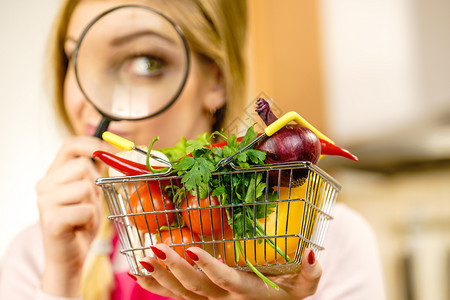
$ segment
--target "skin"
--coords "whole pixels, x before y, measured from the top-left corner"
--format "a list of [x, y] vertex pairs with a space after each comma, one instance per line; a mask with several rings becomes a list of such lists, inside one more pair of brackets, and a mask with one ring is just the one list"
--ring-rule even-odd
[[[70, 297], [79, 296], [79, 289], [82, 267], [91, 244], [98, 231], [100, 221], [104, 217], [102, 213], [104, 200], [101, 191], [95, 184], [95, 180], [103, 174], [105, 166], [93, 164], [91, 158], [92, 153], [97, 150], [117, 152], [111, 145], [91, 136], [102, 117], [87, 100], [77, 86], [72, 63], [70, 63], [64, 86], [65, 107], [76, 135], [66, 139], [44, 177], [38, 183], [36, 187], [46, 261], [41, 287], [44, 292], [51, 295]], [[169, 110], [157, 117], [147, 120], [132, 122], [112, 122], [108, 129], [136, 143], [146, 145], [154, 136], [161, 136], [156, 147], [174, 146], [181, 136], [192, 138], [203, 132], [210, 130], [210, 123], [204, 111], [216, 109], [224, 104], [225, 99], [224, 90], [217, 67], [201, 63], [193, 54], [191, 68], [187, 83], [179, 99]], [[164, 245], [157, 246], [167, 254], [165, 262], [170, 270], [165, 270], [151, 258], [145, 259], [156, 267], [152, 277], [139, 278], [138, 283], [152, 292], [184, 299], [251, 299], [250, 295], [258, 295], [257, 299], [267, 298], [267, 288], [260, 279], [249, 273], [240, 272], [230, 268], [197, 247], [191, 251], [200, 258], [197, 264], [203, 269], [204, 273], [197, 271], [168, 247]], [[281, 285], [282, 291], [276, 294], [271, 292], [271, 296], [279, 295], [279, 299], [300, 299], [315, 292], [321, 273], [320, 266], [317, 262], [310, 266], [306, 264], [300, 274], [270, 278]], [[77, 7], [70, 20], [65, 47], [66, 54], [70, 57], [75, 49], [76, 42], [87, 23], [100, 12], [117, 5], [129, 3], [126, 1], [82, 1]]]

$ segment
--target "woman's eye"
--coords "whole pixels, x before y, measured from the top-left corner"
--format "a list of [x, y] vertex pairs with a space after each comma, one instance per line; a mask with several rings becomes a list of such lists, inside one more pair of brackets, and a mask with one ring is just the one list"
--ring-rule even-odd
[[129, 59], [125, 66], [125, 71], [131, 75], [136, 76], [143, 76], [147, 77], [160, 75], [164, 66], [164, 62], [160, 59], [153, 57], [144, 56], [140, 56]]

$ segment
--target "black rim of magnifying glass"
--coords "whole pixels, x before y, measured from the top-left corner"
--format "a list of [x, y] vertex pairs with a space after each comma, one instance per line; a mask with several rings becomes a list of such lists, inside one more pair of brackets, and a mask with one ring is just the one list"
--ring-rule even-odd
[[[80, 89], [86, 98], [103, 117], [98, 129], [102, 126], [103, 133], [108, 126], [110, 121], [120, 121], [124, 120], [131, 121], [137, 121], [146, 119], [157, 116], [168, 109], [176, 101], [183, 90], [187, 80], [190, 67], [190, 56], [188, 43], [183, 32], [180, 27], [169, 18], [160, 12], [150, 7], [139, 5], [124, 5], [120, 6], [117, 6], [102, 13], [93, 19], [87, 26], [82, 33], [76, 45], [73, 58], [74, 60], [74, 70], [77, 83]], [[172, 25], [179, 35], [184, 45], [186, 57], [186, 69], [183, 81], [171, 101], [157, 112], [147, 116], [139, 118], [116, 118], [101, 111], [89, 97], [84, 90], [79, 78], [77, 62], [78, 62], [78, 57], [79, 49], [86, 35], [92, 26], [98, 22], [104, 16], [115, 11], [124, 8], [142, 8], [157, 14], [165, 19]]]

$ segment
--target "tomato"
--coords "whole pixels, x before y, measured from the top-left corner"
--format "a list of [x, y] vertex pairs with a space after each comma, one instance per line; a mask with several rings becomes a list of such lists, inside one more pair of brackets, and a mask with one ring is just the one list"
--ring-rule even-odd
[[[275, 209], [271, 214], [267, 216], [266, 223], [264, 225], [264, 218], [257, 220], [266, 231], [267, 236], [301, 235], [302, 218], [305, 202], [303, 201], [291, 201], [289, 202], [278, 202], [278, 210]], [[285, 259], [270, 245], [266, 242], [259, 242], [257, 238], [256, 240], [249, 240], [241, 243], [242, 251], [246, 257], [253, 265], [258, 264], [263, 265], [275, 263], [275, 259], [277, 263], [286, 263]], [[233, 267], [237, 265], [242, 266], [246, 266], [243, 254], [239, 252], [239, 261], [235, 261], [235, 242], [226, 242], [216, 244], [216, 250], [222, 257], [226, 264]], [[293, 260], [297, 251], [297, 247], [301, 241], [298, 237], [280, 237], [272, 239], [280, 250], [287, 254], [289, 258]], [[279, 195], [279, 200], [296, 199], [305, 199], [305, 195], [306, 183], [301, 186], [291, 189], [291, 194], [289, 199], [288, 188], [280, 188]], [[230, 225], [224, 229], [225, 239], [232, 239], [233, 235]]]
[[[129, 200], [130, 204], [127, 208], [127, 213], [147, 213], [156, 211], [173, 210], [174, 206], [168, 197], [162, 192], [158, 183], [151, 181], [140, 186], [137, 191], [133, 193]], [[163, 226], [169, 226], [174, 220], [174, 213], [157, 213], [155, 214], [150, 214], [131, 216], [129, 218], [131, 224], [135, 224], [140, 231], [148, 231], [152, 233], [157, 233], [159, 228]]]
[[181, 205], [181, 209], [192, 208], [197, 208], [195, 209], [182, 211], [182, 216], [184, 221], [193, 232], [205, 236], [210, 236], [222, 233], [222, 223], [226, 225], [228, 221], [225, 208], [218, 207], [214, 208], [209, 208], [212, 206], [220, 206], [220, 202], [216, 196], [212, 196], [200, 199], [188, 193], [186, 197], [188, 199], [183, 199]]
[[[161, 236], [157, 235], [157, 243], [163, 243], [167, 245], [179, 244], [186, 243], [199, 242], [201, 241], [196, 234], [191, 232], [186, 226], [182, 228], [177, 228], [169, 230], [161, 230]], [[185, 246], [173, 246], [174, 251], [178, 253], [182, 257], [186, 259], [191, 265], [195, 264], [189, 256], [185, 254], [184, 250], [194, 246], [190, 245]]]
[[[238, 266], [246, 266], [246, 264], [242, 253], [235, 249], [235, 242], [227, 242], [215, 244], [215, 249], [216, 251], [224, 261], [228, 265], [232, 267]], [[246, 241], [245, 244], [245, 251], [244, 248], [244, 243], [240, 241], [243, 253], [245, 253], [250, 262], [255, 266], [255, 261], [253, 253], [254, 253], [254, 241]], [[228, 240], [233, 239], [233, 233], [231, 227], [227, 224], [224, 229], [224, 239]], [[238, 251], [239, 259], [236, 264], [235, 256], [236, 252], [234, 251]]]

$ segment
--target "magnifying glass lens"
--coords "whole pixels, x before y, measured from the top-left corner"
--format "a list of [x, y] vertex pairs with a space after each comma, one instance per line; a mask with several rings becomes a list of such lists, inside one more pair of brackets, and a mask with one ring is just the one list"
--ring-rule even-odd
[[77, 47], [75, 70], [79, 86], [88, 99], [104, 117], [114, 120], [138, 120], [154, 116], [165, 110], [176, 100], [184, 86], [187, 77], [189, 64], [189, 56], [186, 42], [179, 29], [168, 19], [162, 15], [148, 8], [139, 6], [125, 6], [111, 10], [94, 20], [82, 35]]

